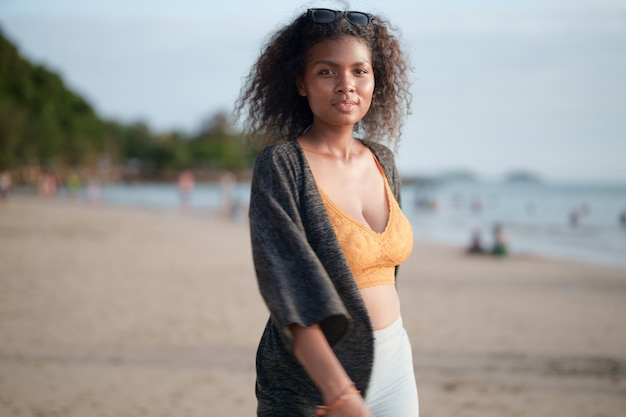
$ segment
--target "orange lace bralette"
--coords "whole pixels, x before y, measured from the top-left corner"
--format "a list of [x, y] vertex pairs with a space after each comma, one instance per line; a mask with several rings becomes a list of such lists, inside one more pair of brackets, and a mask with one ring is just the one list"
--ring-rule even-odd
[[384, 230], [378, 233], [346, 213], [336, 204], [318, 187], [328, 215], [345, 257], [359, 289], [395, 284], [395, 267], [407, 259], [411, 252], [413, 244], [413, 233], [411, 225], [402, 212], [393, 194], [380, 164], [374, 157], [379, 170], [384, 180], [385, 188], [389, 210], [389, 216]]

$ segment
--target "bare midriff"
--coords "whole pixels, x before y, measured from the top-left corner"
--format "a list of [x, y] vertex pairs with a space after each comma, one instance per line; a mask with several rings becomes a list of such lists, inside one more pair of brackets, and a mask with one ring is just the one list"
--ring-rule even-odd
[[397, 318], [400, 313], [400, 301], [396, 290], [395, 285], [385, 285], [366, 288], [360, 290], [363, 300], [368, 312], [374, 330], [380, 330], [385, 328], [392, 324]]

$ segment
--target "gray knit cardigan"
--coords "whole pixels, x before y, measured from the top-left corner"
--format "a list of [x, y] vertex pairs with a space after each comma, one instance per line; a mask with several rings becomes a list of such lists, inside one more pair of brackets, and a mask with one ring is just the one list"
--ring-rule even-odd
[[[257, 372], [256, 393], [258, 401], [257, 416], [313, 416], [314, 405], [322, 403], [320, 392], [292, 353], [293, 338], [288, 326], [295, 323], [306, 327], [318, 323], [339, 360], [362, 394], [366, 395], [373, 363], [373, 331], [367, 311], [334, 232], [304, 153], [297, 141], [292, 140], [267, 146], [258, 154], [253, 173], [249, 214], [253, 259], [260, 292], [271, 314], [258, 347], [256, 362]], [[362, 142], [370, 148], [382, 166], [396, 199], [400, 202], [400, 183], [392, 152], [383, 145], [371, 142]]]

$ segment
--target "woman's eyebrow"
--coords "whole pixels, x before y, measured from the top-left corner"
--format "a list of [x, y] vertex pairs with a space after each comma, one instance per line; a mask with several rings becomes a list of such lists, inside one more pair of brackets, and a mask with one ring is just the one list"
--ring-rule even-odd
[[[332, 61], [326, 60], [319, 60], [314, 63], [314, 65], [327, 65], [333, 67], [338, 67], [341, 65], [337, 63]], [[366, 60], [362, 61], [359, 61], [351, 64], [348, 66], [356, 67], [354, 66], [372, 65]]]

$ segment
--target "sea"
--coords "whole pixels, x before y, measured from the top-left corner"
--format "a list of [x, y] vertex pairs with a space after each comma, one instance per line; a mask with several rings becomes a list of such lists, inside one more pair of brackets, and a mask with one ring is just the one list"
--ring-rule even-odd
[[[621, 268], [626, 272], [626, 185], [560, 185], [530, 182], [512, 183], [494, 183], [464, 180], [421, 184], [417, 182], [404, 185], [402, 195], [402, 206], [413, 227], [416, 240], [423, 240], [455, 245], [461, 249], [468, 246], [474, 233], [480, 234], [484, 247], [488, 250], [493, 243], [493, 229], [498, 224], [506, 235], [509, 251], [514, 254], [535, 255], [574, 260]], [[170, 211], [182, 208], [176, 184], [111, 184], [101, 187], [100, 198], [104, 203]], [[202, 212], [214, 212], [219, 210], [222, 193], [219, 184], [196, 184], [187, 202], [187, 209]], [[249, 201], [250, 183], [238, 183], [233, 192], [235, 201], [242, 207], [246, 207]], [[239, 214], [245, 222], [245, 214]]]

